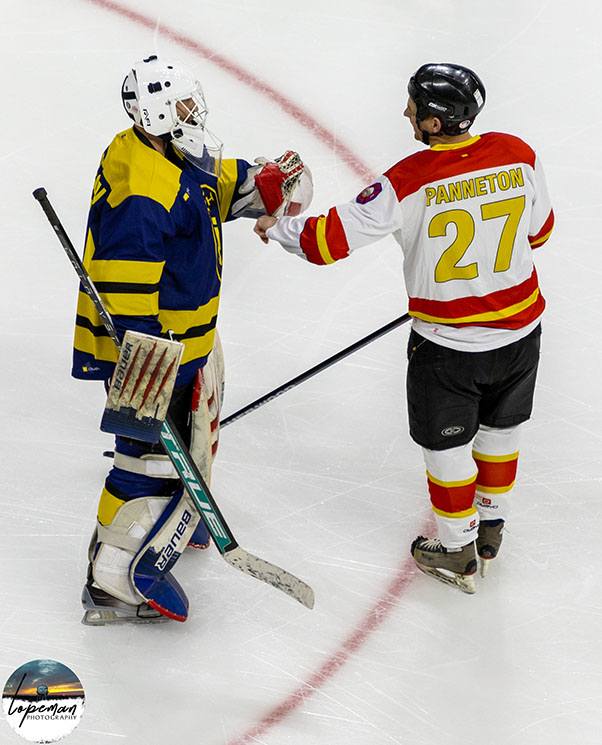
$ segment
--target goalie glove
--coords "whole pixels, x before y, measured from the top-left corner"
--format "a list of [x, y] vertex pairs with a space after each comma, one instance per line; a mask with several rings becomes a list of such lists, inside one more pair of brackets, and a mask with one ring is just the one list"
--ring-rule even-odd
[[313, 183], [310, 170], [303, 162], [297, 152], [287, 151], [273, 162], [261, 157], [255, 159], [256, 166], [249, 169], [246, 179], [239, 189], [240, 199], [232, 206], [232, 217], [256, 217], [267, 214], [277, 217], [288, 215], [297, 215], [307, 209], [313, 196]]

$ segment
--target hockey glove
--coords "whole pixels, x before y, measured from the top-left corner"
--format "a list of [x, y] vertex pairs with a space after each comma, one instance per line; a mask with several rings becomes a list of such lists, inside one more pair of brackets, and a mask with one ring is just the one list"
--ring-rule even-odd
[[246, 180], [239, 189], [240, 198], [232, 207], [232, 217], [257, 217], [267, 214], [277, 217], [300, 214], [308, 207], [313, 196], [313, 184], [311, 172], [295, 151], [288, 151], [274, 161], [270, 161], [263, 157], [256, 158], [255, 161], [258, 165], [249, 169]]

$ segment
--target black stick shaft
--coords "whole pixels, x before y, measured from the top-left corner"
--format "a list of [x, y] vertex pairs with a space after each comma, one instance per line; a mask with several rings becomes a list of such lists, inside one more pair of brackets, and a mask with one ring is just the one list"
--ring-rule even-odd
[[39, 203], [56, 234], [79, 278], [83, 289], [90, 297], [109, 335], [119, 350], [121, 347], [121, 343], [117, 334], [113, 321], [89, 276], [75, 248], [49, 200], [45, 189], [41, 187], [33, 191], [33, 196]]
[[410, 315], [406, 313], [390, 322], [325, 360], [240, 409], [236, 412], [224, 418], [220, 423], [220, 427], [224, 427], [269, 402], [331, 366], [380, 337], [410, 320]]

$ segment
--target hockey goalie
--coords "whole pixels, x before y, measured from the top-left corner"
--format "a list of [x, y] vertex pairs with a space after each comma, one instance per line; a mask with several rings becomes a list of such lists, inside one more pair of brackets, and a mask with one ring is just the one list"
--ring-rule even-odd
[[[115, 324], [120, 338], [133, 332], [150, 360], [143, 370], [142, 357], [118, 362], [117, 351], [87, 294], [80, 289], [75, 332], [72, 375], [80, 379], [105, 381], [108, 394], [103, 429], [116, 432], [114, 460], [100, 497], [96, 526], [90, 543], [88, 574], [83, 593], [84, 623], [94, 625], [123, 622], [186, 621], [189, 600], [171, 571], [185, 548], [205, 549], [211, 539], [160, 444], [153, 441], [166, 410], [186, 443], [206, 482], [210, 483], [212, 463], [218, 447], [220, 414], [224, 385], [224, 361], [217, 326], [222, 270], [222, 223], [241, 217], [299, 214], [309, 205], [312, 195], [312, 176], [298, 154], [290, 149], [277, 159], [257, 158], [254, 165], [242, 159], [222, 159], [222, 143], [205, 127], [208, 112], [204, 95], [196, 76], [185, 65], [153, 56], [136, 63], [125, 78], [121, 92], [124, 107], [134, 125], [116, 135], [102, 156], [92, 192], [83, 262]], [[173, 357], [157, 352], [165, 339], [179, 346]], [[174, 389], [167, 401], [167, 384]]]

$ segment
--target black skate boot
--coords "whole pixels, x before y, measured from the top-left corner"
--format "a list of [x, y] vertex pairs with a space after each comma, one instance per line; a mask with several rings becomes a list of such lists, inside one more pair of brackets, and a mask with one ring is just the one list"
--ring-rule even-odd
[[477, 552], [481, 560], [480, 565], [480, 573], [482, 577], [485, 577], [488, 567], [489, 561], [497, 556], [502, 542], [503, 537], [504, 519], [481, 521], [479, 525], [478, 535], [476, 542]]
[[419, 569], [425, 573], [445, 583], [453, 586], [468, 594], [473, 594], [476, 590], [474, 578], [477, 568], [475, 546], [474, 542], [458, 549], [447, 549], [443, 547], [439, 539], [428, 539], [420, 535], [412, 544], [411, 553]]
[[119, 600], [103, 590], [94, 583], [91, 564], [88, 570], [88, 577], [82, 593], [82, 605], [85, 612], [81, 622], [85, 625], [105, 625], [129, 623], [157, 623], [170, 621], [169, 619], [144, 603], [137, 605], [132, 605]]

